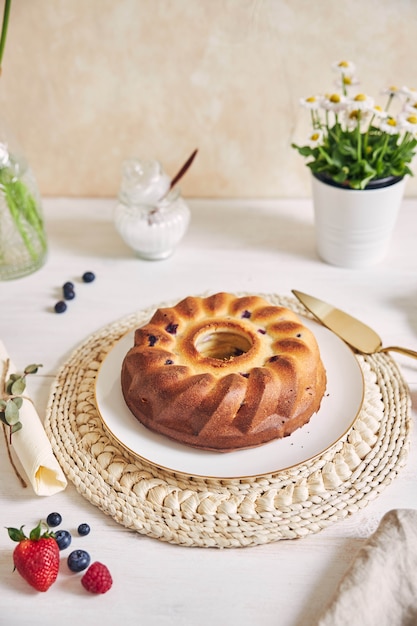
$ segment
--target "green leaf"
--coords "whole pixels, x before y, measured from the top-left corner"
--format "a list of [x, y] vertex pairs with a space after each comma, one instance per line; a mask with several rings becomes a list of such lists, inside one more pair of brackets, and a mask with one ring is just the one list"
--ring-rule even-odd
[[22, 423], [19, 421], [10, 427], [11, 428], [11, 432], [13, 435], [16, 431], [17, 432], [22, 429]]
[[5, 416], [8, 424], [11, 425], [16, 424], [19, 420], [19, 411], [17, 407], [13, 401], [9, 400], [6, 407], [5, 412]]
[[40, 521], [36, 528], [33, 529], [30, 533], [29, 537], [31, 540], [35, 540], [35, 541], [39, 539], [41, 535], [42, 523], [41, 521]]
[[26, 383], [24, 379], [24, 378], [19, 377], [13, 384], [11, 388], [11, 391], [12, 395], [21, 395], [24, 391], [26, 387]]
[[33, 374], [37, 373], [39, 368], [44, 366], [41, 365], [43, 364], [31, 364], [26, 367], [24, 371], [25, 374]]
[[16, 542], [19, 542], [27, 538], [23, 531], [24, 526], [20, 526], [22, 527], [19, 529], [11, 527], [7, 527], [8, 534], [10, 538], [11, 539]]
[[18, 409], [20, 409], [21, 408], [23, 403], [23, 399], [20, 397], [16, 397], [12, 399], [12, 403], [13, 401], [17, 408]]

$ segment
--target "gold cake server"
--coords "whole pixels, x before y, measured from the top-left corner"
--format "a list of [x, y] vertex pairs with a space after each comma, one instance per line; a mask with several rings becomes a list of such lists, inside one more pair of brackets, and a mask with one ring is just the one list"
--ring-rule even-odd
[[396, 346], [382, 347], [382, 341], [378, 334], [368, 326], [346, 313], [314, 297], [296, 290], [291, 291], [305, 307], [308, 310], [313, 314], [315, 318], [349, 345], [356, 350], [364, 354], [372, 354], [378, 352], [384, 352], [395, 351], [417, 359], [417, 352], [410, 349]]

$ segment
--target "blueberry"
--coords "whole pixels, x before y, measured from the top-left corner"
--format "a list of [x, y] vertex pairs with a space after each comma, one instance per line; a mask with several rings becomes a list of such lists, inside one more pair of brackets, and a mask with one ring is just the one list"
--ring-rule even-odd
[[57, 543], [60, 550], [63, 550], [67, 548], [71, 543], [72, 538], [70, 533], [68, 531], [64, 530], [60, 530], [55, 533], [55, 538]]
[[63, 301], [58, 301], [55, 305], [55, 307], [54, 308], [56, 313], [62, 313], [66, 311], [67, 307], [66, 303]]
[[63, 286], [63, 290], [64, 292], [68, 290], [74, 290], [74, 284], [72, 282], [68, 281]]
[[85, 283], [89, 283], [94, 281], [95, 279], [95, 274], [92, 272], [88, 271], [83, 274], [82, 279]]
[[78, 534], [81, 536], [85, 536], [89, 534], [90, 532], [90, 527], [87, 523], [83, 523], [78, 526]]
[[64, 291], [64, 296], [65, 300], [71, 300], [75, 298], [75, 291], [71, 289], [72, 290], [68, 289]]
[[67, 560], [68, 568], [73, 572], [80, 572], [86, 569], [89, 565], [91, 560], [90, 555], [86, 551], [82, 550], [73, 550], [69, 555]]
[[51, 512], [47, 517], [46, 521], [48, 526], [51, 527], [56, 527], [60, 525], [62, 521], [62, 517], [59, 513], [55, 512]]

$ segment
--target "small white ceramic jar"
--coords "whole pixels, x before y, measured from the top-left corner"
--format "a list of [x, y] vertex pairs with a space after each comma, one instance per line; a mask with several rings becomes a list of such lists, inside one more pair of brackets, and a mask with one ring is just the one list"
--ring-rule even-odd
[[157, 161], [142, 161], [135, 159], [131, 159], [123, 163], [123, 176], [119, 196], [119, 201], [114, 214], [114, 220], [116, 229], [124, 241], [141, 258], [149, 260], [160, 260], [169, 257], [174, 251], [188, 229], [190, 218], [190, 209], [182, 197], [178, 188], [170, 189], [170, 181]]

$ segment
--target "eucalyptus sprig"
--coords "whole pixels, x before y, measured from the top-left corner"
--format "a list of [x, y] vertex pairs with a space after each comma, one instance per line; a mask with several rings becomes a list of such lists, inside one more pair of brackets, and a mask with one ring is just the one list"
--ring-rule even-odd
[[5, 381], [9, 367], [9, 360], [6, 360], [0, 391], [0, 419], [6, 427], [9, 427], [10, 439], [11, 444], [12, 434], [18, 431], [22, 428], [19, 412], [22, 406], [24, 399], [28, 399], [23, 395], [26, 388], [26, 377], [31, 374], [35, 374], [42, 365], [40, 364], [32, 364], [25, 367], [23, 373], [12, 373]]

